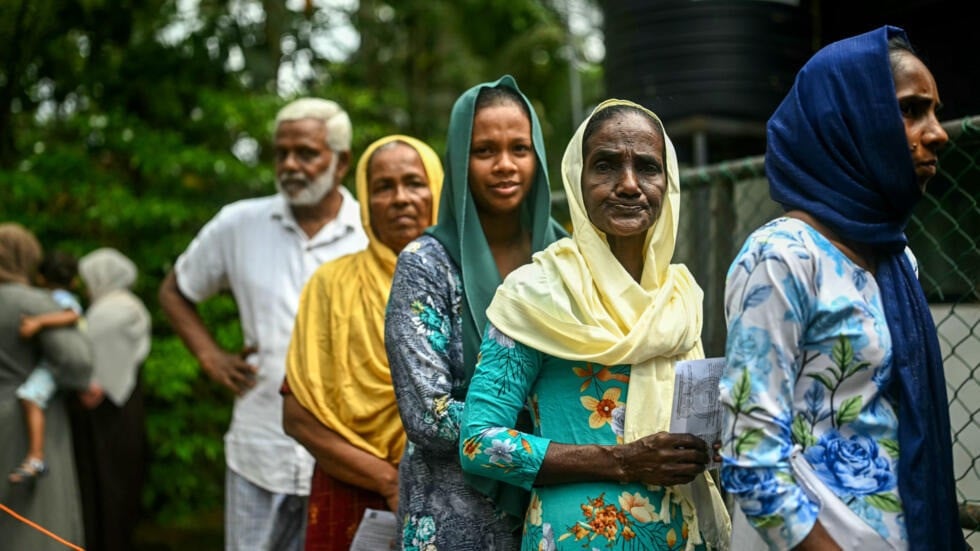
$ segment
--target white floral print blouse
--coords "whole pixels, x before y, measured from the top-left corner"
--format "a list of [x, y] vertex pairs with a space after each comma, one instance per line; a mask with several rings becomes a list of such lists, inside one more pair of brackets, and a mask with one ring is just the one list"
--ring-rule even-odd
[[795, 481], [789, 459], [794, 449], [800, 450], [818, 477], [848, 508], [897, 549], [906, 548], [906, 534], [897, 484], [898, 448], [896, 411], [887, 391], [892, 374], [891, 339], [874, 275], [859, 267], [810, 226], [797, 219], [779, 218], [754, 231], [728, 270], [725, 297], [727, 325], [726, 371], [721, 383], [721, 398], [724, 405], [722, 485], [773, 549], [790, 549], [808, 534], [817, 518], [818, 506]]

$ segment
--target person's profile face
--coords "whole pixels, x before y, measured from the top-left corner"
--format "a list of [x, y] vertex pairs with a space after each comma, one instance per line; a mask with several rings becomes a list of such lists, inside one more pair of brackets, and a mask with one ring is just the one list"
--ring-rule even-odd
[[430, 225], [432, 217], [432, 194], [428, 177], [418, 152], [407, 144], [397, 143], [389, 147], [378, 150], [372, 155], [368, 170], [369, 209], [371, 229], [377, 238], [397, 254], [410, 242], [417, 237]]
[[514, 213], [524, 200], [533, 184], [537, 163], [532, 141], [530, 120], [524, 110], [514, 102], [503, 102], [484, 107], [475, 112], [472, 131], [468, 172], [468, 184], [478, 212], [496, 215], [504, 215]]
[[897, 63], [893, 73], [897, 99], [900, 109], [919, 188], [924, 191], [927, 183], [937, 172], [938, 151], [948, 142], [948, 136], [937, 118], [937, 112], [941, 107], [937, 85], [932, 74], [920, 59], [910, 53], [900, 51], [901, 60]]
[[583, 148], [584, 155], [581, 182], [584, 205], [590, 221], [609, 237], [638, 237], [642, 239], [659, 217], [666, 191], [667, 179], [664, 155], [665, 145], [662, 133], [654, 121], [640, 113], [626, 110], [601, 123], [596, 131], [590, 135]]

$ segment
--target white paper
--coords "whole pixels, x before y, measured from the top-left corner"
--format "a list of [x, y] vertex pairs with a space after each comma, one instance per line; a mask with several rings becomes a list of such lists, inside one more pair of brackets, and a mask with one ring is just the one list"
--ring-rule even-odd
[[[714, 455], [712, 446], [716, 441], [720, 441], [722, 417], [722, 406], [719, 399], [719, 385], [725, 364], [723, 357], [676, 362], [676, 371], [671, 421], [669, 431], [673, 433], [690, 433], [704, 440], [709, 448], [709, 455]], [[715, 468], [720, 465], [713, 461], [708, 464], [708, 468]]]
[[398, 529], [395, 513], [388, 511], [367, 508], [355, 534], [349, 551], [374, 551], [395, 549]]

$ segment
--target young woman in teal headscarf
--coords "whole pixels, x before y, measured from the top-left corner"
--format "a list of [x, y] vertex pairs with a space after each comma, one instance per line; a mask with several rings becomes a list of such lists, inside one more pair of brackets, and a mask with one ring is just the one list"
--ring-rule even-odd
[[385, 342], [400, 412], [409, 441], [400, 469], [399, 517], [403, 526], [402, 549], [438, 548], [460, 550], [517, 549], [520, 535], [514, 533], [527, 502], [525, 494], [499, 489], [493, 481], [479, 477], [464, 478], [458, 459], [459, 421], [486, 321], [486, 309], [502, 279], [514, 269], [530, 261], [532, 255], [566, 234], [550, 216], [550, 191], [541, 127], [533, 108], [512, 77], [505, 76], [496, 81], [479, 84], [463, 93], [452, 108], [444, 164], [445, 176], [437, 225], [405, 247], [399, 256], [386, 314]]

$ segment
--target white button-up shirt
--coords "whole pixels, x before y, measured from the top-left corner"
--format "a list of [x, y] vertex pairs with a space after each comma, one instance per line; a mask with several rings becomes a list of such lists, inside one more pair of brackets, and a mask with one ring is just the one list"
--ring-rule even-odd
[[282, 195], [238, 201], [226, 206], [204, 226], [175, 264], [175, 275], [180, 291], [193, 302], [200, 302], [227, 288], [232, 292], [238, 307], [245, 345], [257, 347], [257, 353], [246, 359], [258, 368], [256, 386], [235, 401], [232, 420], [225, 438], [225, 454], [228, 468], [270, 492], [309, 495], [314, 459], [304, 448], [284, 433], [282, 426], [282, 399], [279, 392], [285, 373], [285, 362], [301, 291], [309, 277], [323, 263], [366, 248], [367, 242], [361, 223], [358, 203], [345, 188], [339, 188], [344, 198], [337, 216], [310, 239], [298, 225]]

